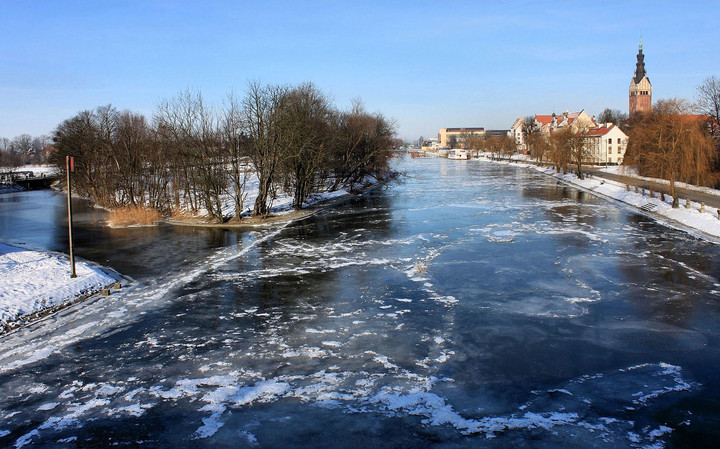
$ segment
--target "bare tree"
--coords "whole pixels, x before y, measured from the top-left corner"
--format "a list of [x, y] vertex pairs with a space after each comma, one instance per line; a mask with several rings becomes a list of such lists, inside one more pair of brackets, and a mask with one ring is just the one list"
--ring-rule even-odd
[[570, 127], [566, 127], [555, 131], [551, 138], [555, 156], [559, 166], [566, 174], [568, 164], [573, 164], [576, 168], [576, 173], [579, 179], [584, 179], [584, 174], [583, 167], [589, 156], [589, 151], [586, 138], [584, 136], [582, 130], [574, 130]]
[[468, 134], [465, 140], [465, 148], [472, 150], [480, 150], [483, 146], [484, 137], [478, 134], [472, 133], [466, 133]]
[[[563, 138], [562, 131], [554, 130], [549, 139], [549, 159], [554, 164], [556, 172], [561, 172], [566, 175], [568, 171], [568, 166], [570, 163], [570, 155], [568, 146], [566, 146]], [[569, 133], [569, 128], [564, 131]]]
[[236, 219], [240, 218], [244, 209], [244, 203], [247, 197], [246, 187], [250, 172], [246, 159], [249, 154], [250, 139], [245, 133], [246, 125], [243, 118], [242, 104], [232, 92], [227, 96], [221, 118], [221, 134], [230, 162], [230, 176]]
[[11, 142], [11, 151], [17, 154], [22, 164], [27, 164], [32, 160], [33, 154], [32, 152], [33, 148], [32, 142], [33, 140], [32, 136], [27, 134], [23, 134], [19, 136], [16, 136]]
[[283, 99], [287, 92], [288, 88], [281, 86], [262, 85], [256, 81], [249, 84], [247, 94], [243, 101], [243, 117], [249, 139], [250, 155], [259, 181], [258, 194], [255, 201], [253, 215], [268, 216], [270, 209], [271, 194], [281, 159], [281, 153], [282, 149], [279, 143], [278, 113]]
[[704, 80], [702, 84], [697, 87], [696, 107], [700, 113], [712, 118], [709, 124], [711, 132], [714, 137], [720, 137], [720, 79], [714, 76], [710, 76]]
[[332, 152], [329, 162], [329, 168], [336, 179], [330, 190], [334, 190], [342, 186], [346, 186], [352, 189], [354, 185], [364, 180], [366, 176], [381, 178], [389, 173], [388, 162], [392, 153], [392, 140], [395, 133], [395, 125], [380, 114], [370, 114], [366, 112], [361, 102], [356, 99], [350, 111], [335, 114], [335, 121], [333, 128]]
[[711, 170], [715, 154], [712, 140], [705, 128], [706, 124], [695, 116], [688, 116], [689, 104], [682, 99], [658, 100], [651, 113], [643, 116], [643, 120], [635, 124], [629, 136], [629, 147], [626, 156], [626, 164], [637, 166], [640, 175], [665, 179], [670, 182], [670, 193], [673, 197], [673, 208], [678, 206], [675, 184], [679, 181], [703, 185], [715, 182]]
[[619, 110], [615, 109], [605, 108], [600, 114], [597, 118], [596, 122], [599, 124], [606, 123], [612, 123], [618, 126], [625, 132], [627, 131], [626, 124], [627, 126], [628, 115], [624, 113]]
[[147, 169], [155, 162], [152, 157], [150, 145], [150, 130], [144, 116], [125, 111], [117, 114], [114, 129], [112, 158], [117, 169], [117, 175], [120, 185], [118, 190], [120, 195], [119, 202], [125, 204], [138, 205], [152, 200], [149, 196], [149, 185], [154, 177]]
[[14, 152], [11, 140], [4, 137], [0, 139], [0, 167], [15, 167], [21, 165], [21, 161], [19, 155]]
[[58, 167], [64, 169], [66, 156], [71, 156], [75, 158], [75, 181], [73, 185], [78, 192], [93, 199], [102, 206], [110, 207], [114, 205], [114, 195], [109, 197], [106, 192], [115, 190], [107, 187], [106, 183], [110, 183], [114, 180], [110, 174], [112, 165], [107, 158], [102, 139], [103, 132], [102, 128], [103, 122], [100, 118], [101, 113], [107, 115], [111, 110], [110, 106], [93, 111], [89, 110], [82, 111], [59, 125], [52, 134], [53, 143], [57, 150], [52, 160]]
[[535, 134], [539, 134], [540, 130], [538, 127], [534, 116], [526, 116], [523, 120], [522, 131], [525, 142], [531, 136]]
[[191, 207], [196, 210], [200, 203], [217, 222], [224, 219], [220, 197], [226, 189], [227, 179], [223, 165], [225, 161], [218, 135], [218, 118], [214, 110], [205, 104], [204, 98], [199, 92], [185, 91], [172, 100], [161, 103], [156, 114], [159, 129], [168, 134], [169, 141], [176, 149], [176, 163], [174, 169], [178, 177], [184, 181], [182, 185], [190, 193]]
[[278, 112], [279, 140], [283, 157], [283, 170], [289, 185], [289, 190], [293, 190], [293, 206], [300, 209], [308, 196], [316, 187], [320, 168], [329, 156], [329, 119], [331, 110], [328, 99], [312, 83], [305, 83], [288, 91]]
[[50, 143], [50, 138], [46, 135], [41, 135], [33, 137], [32, 144], [32, 158], [31, 162], [41, 164], [47, 163], [48, 153], [48, 147]]
[[526, 135], [525, 142], [529, 152], [530, 156], [536, 159], [539, 163], [543, 164], [543, 158], [549, 153], [550, 149], [550, 145], [546, 137], [540, 133], [536, 132]]
[[509, 158], [515, 153], [516, 148], [515, 141], [510, 137], [505, 134], [496, 137], [497, 141], [497, 145], [500, 153], [505, 156]]

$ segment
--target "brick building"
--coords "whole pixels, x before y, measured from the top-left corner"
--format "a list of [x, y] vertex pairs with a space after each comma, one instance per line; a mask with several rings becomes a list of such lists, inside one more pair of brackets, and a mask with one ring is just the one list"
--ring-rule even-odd
[[650, 112], [652, 105], [652, 87], [650, 82], [646, 75], [644, 60], [644, 56], [642, 50], [642, 41], [639, 46], [639, 51], [637, 57], [635, 75], [632, 79], [629, 88], [629, 116], [631, 117], [639, 112]]

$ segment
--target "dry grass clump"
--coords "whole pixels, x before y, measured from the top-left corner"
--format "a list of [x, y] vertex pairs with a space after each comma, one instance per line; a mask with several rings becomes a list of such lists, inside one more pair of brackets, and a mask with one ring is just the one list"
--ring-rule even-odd
[[138, 226], [149, 226], [156, 225], [162, 218], [159, 212], [154, 209], [142, 206], [127, 206], [110, 211], [108, 219], [109, 225], [115, 227]]

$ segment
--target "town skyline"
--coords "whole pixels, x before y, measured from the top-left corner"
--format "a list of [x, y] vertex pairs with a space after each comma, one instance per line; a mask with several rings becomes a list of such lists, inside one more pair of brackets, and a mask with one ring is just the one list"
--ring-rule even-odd
[[513, 2], [499, 6], [483, 2], [341, 2], [287, 2], [10, 2], [4, 1], [0, 24], [10, 37], [0, 45], [8, 69], [0, 74], [0, 137], [48, 134], [61, 122], [81, 110], [108, 104], [151, 116], [158, 102], [188, 88], [200, 91], [210, 103], [219, 105], [228, 91], [242, 92], [251, 80], [281, 84], [310, 81], [329, 94], [341, 108], [349, 108], [353, 98], [361, 98], [369, 111], [379, 111], [397, 122], [399, 137], [408, 140], [436, 135], [438, 128], [482, 126], [488, 129], [508, 129], [518, 116], [584, 110], [594, 116], [607, 107], [627, 112], [627, 87], [633, 75], [638, 45], [642, 37], [648, 75], [653, 85], [656, 99], [678, 97], [692, 100], [697, 86], [707, 77], [720, 73], [720, 61], [707, 55], [720, 34], [719, 20], [706, 9], [718, 2], [607, 2], [600, 5], [556, 4], [550, 7], [529, 2]]

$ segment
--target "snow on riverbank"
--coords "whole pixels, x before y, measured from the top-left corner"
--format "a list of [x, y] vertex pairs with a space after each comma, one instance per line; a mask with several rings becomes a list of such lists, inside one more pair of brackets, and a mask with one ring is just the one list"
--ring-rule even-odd
[[70, 278], [70, 266], [68, 260], [57, 254], [35, 251], [0, 243], [0, 333], [4, 330], [9, 324], [39, 312], [69, 303], [81, 297], [98, 291], [114, 282], [114, 278], [95, 267], [80, 261], [76, 262], [77, 278]]
[[[637, 168], [626, 166], [619, 165], [621, 166], [609, 166], [597, 169], [599, 171], [638, 179], [640, 180], [652, 182], [658, 184], [669, 186], [669, 181], [662, 179], [645, 177], [637, 174]], [[692, 190], [716, 196], [720, 196], [720, 190], [714, 189], [709, 187], [697, 186], [680, 182], [676, 182], [676, 187], [688, 190]]]
[[[351, 187], [353, 189], [341, 189], [333, 191], [318, 192], [310, 194], [302, 206], [303, 210], [336, 200], [342, 197], [348, 197], [352, 196], [349, 190], [359, 191], [366, 190], [379, 182], [374, 178], [368, 176], [362, 183]], [[270, 211], [271, 215], [289, 215], [297, 210], [292, 206], [293, 200], [293, 196], [287, 193], [278, 192], [271, 204]], [[247, 184], [245, 188], [245, 197], [253, 200], [244, 202], [246, 208], [241, 216], [245, 218], [252, 216], [252, 208], [259, 191], [259, 184], [257, 178], [253, 177]], [[235, 205], [233, 199], [234, 192], [221, 195], [220, 200], [221, 200], [223, 216], [229, 218], [235, 216]], [[197, 215], [203, 217], [208, 217], [209, 213], [206, 209], [201, 207]]]
[[58, 175], [60, 171], [57, 166], [53, 165], [43, 164], [31, 164], [15, 167], [0, 167], [0, 173], [15, 172], [31, 172], [35, 177], [46, 176], [51, 176]]
[[[714, 242], [720, 242], [720, 219], [718, 219], [718, 209], [713, 207], [705, 206], [704, 212], [701, 212], [701, 204], [690, 201], [690, 208], [686, 207], [686, 201], [681, 199], [679, 208], [672, 208], [673, 197], [667, 194], [663, 202], [656, 191], [652, 197], [647, 190], [644, 195], [640, 192], [636, 193], [634, 189], [628, 190], [625, 184], [607, 179], [594, 177], [581, 180], [573, 173], [564, 174], [555, 172], [554, 168], [542, 167], [529, 163], [519, 162], [495, 161], [497, 163], [517, 165], [532, 168], [551, 176], [555, 177], [565, 183], [602, 196], [614, 199], [638, 208], [642, 208], [648, 213], [662, 219], [667, 219], [670, 225], [679, 225], [684, 230], [692, 232], [694, 230], [699, 231], [699, 236]], [[628, 176], [633, 176], [627, 173], [621, 173]]]

